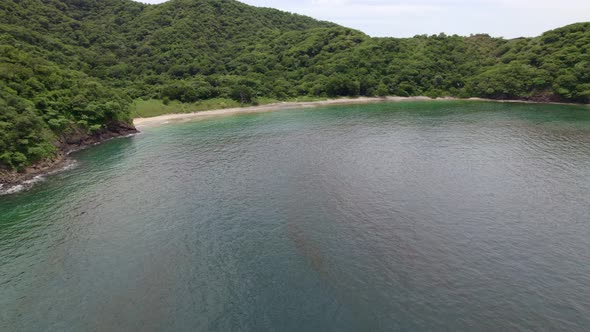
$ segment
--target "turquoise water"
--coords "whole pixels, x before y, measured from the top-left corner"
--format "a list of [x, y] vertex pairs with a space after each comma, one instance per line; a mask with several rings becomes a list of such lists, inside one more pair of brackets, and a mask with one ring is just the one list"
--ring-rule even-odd
[[0, 198], [0, 331], [429, 331], [452, 330], [588, 331], [590, 327], [590, 108], [571, 106], [551, 106], [447, 101], [441, 102], [388, 103], [236, 115], [147, 128], [137, 137], [115, 140], [75, 154], [77, 168], [52, 176], [29, 191]]

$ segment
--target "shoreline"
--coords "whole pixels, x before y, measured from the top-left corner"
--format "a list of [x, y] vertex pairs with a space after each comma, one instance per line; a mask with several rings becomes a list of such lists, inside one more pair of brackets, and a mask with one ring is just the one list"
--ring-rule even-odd
[[157, 126], [173, 122], [185, 122], [193, 119], [233, 115], [243, 113], [261, 113], [288, 110], [312, 108], [324, 106], [349, 105], [358, 105], [374, 103], [414, 101], [476, 101], [506, 103], [540, 104], [549, 105], [573, 105], [590, 107], [590, 104], [581, 104], [525, 100], [498, 100], [473, 97], [469, 98], [444, 97], [432, 98], [424, 96], [406, 97], [388, 96], [390, 97], [366, 97], [329, 99], [317, 101], [291, 102], [280, 102], [257, 106], [251, 106], [209, 110], [196, 112], [168, 114], [152, 117], [133, 119], [133, 126], [120, 124], [110, 128], [95, 136], [79, 137], [71, 142], [66, 140], [61, 144], [61, 151], [54, 159], [43, 161], [29, 167], [22, 173], [0, 169], [0, 196], [9, 195], [29, 189], [36, 183], [44, 180], [46, 176], [58, 173], [71, 168], [76, 165], [75, 159], [69, 158], [70, 154], [102, 143], [111, 139], [129, 137], [141, 133], [138, 129]]
[[70, 154], [90, 147], [95, 146], [112, 139], [129, 137], [140, 133], [136, 128], [124, 125], [121, 125], [107, 129], [98, 135], [83, 137], [78, 137], [72, 141], [65, 140], [60, 145], [60, 151], [53, 159], [45, 160], [28, 167], [22, 173], [0, 169], [0, 196], [10, 195], [31, 188], [35, 183], [43, 181], [47, 175], [52, 175], [67, 170], [76, 165], [76, 161], [69, 157]]
[[153, 117], [141, 117], [133, 119], [133, 124], [138, 128], [152, 127], [165, 124], [172, 122], [182, 122], [189, 121], [193, 119], [236, 114], [243, 113], [259, 113], [298, 109], [311, 108], [325, 106], [362, 104], [388, 102], [421, 101], [479, 101], [503, 103], [542, 104], [551, 105], [567, 105], [590, 106], [586, 104], [580, 104], [523, 100], [500, 100], [480, 98], [475, 97], [469, 98], [446, 97], [434, 98], [424, 96], [404, 97], [388, 96], [390, 97], [368, 97], [348, 98], [330, 99], [318, 101], [300, 102], [280, 102], [257, 106], [251, 106], [210, 110], [197, 112], [165, 114]]
[[348, 98], [330, 99], [318, 101], [296, 102], [280, 102], [257, 106], [251, 106], [210, 110], [197, 112], [168, 114], [152, 117], [133, 119], [134, 125], [138, 128], [150, 127], [165, 124], [171, 122], [179, 122], [186, 121], [197, 118], [227, 115], [232, 115], [242, 113], [260, 113], [277, 111], [310, 108], [325, 106], [340, 105], [348, 105], [387, 102], [416, 101], [443, 100], [460, 100], [453, 98], [443, 98], [433, 99], [429, 97], [418, 96], [416, 97], [370, 97]]

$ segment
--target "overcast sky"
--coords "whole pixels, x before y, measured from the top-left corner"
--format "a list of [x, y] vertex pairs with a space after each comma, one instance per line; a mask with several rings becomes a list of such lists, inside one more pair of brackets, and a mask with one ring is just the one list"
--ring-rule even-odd
[[[419, 34], [436, 34], [440, 32], [451, 34], [468, 35], [472, 33], [488, 33], [493, 36], [511, 38], [523, 36], [536, 36], [545, 31], [576, 22], [590, 21], [590, 0], [364, 0], [244, 0], [240, 2], [258, 6], [275, 8], [337, 23], [344, 26], [354, 28], [373, 36], [409, 37]], [[148, 3], [160, 3], [166, 0], [141, 0]]]

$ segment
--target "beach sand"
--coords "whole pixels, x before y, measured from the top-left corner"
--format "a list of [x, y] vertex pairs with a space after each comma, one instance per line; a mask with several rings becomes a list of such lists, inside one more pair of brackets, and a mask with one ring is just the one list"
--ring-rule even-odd
[[[197, 118], [225, 115], [230, 115], [240, 113], [256, 113], [292, 109], [307, 108], [334, 105], [346, 105], [361, 104], [383, 102], [416, 101], [435, 100], [428, 97], [362, 97], [353, 99], [347, 98], [308, 102], [289, 102], [275, 103], [266, 105], [245, 107], [222, 109], [190, 113], [170, 114], [146, 118], [138, 118], [134, 119], [134, 125], [139, 128], [146, 127], [155, 126], [171, 122], [182, 122]], [[437, 100], [455, 100], [455, 98], [442, 98]]]
[[391, 97], [370, 97], [346, 98], [307, 102], [283, 102], [257, 106], [220, 109], [188, 113], [168, 114], [154, 117], [142, 118], [136, 118], [132, 121], [138, 129], [155, 126], [172, 122], [182, 122], [194, 119], [215, 116], [229, 115], [241, 113], [255, 113], [294, 109], [307, 108], [335, 105], [348, 105], [387, 102], [418, 101], [445, 100], [489, 101], [489, 102], [512, 103], [547, 104], [564, 105], [575, 105], [590, 106], [587, 104], [581, 104], [519, 100], [498, 100], [472, 97], [465, 99], [451, 97], [433, 98], [423, 96], [405, 97], [389, 96]]

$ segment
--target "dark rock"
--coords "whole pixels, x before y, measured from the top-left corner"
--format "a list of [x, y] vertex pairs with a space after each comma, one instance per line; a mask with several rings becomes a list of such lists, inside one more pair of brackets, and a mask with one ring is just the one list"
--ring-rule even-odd
[[138, 133], [138, 131], [133, 125], [125, 123], [111, 123], [104, 129], [91, 135], [85, 134], [79, 130], [62, 137], [56, 142], [56, 146], [60, 151], [53, 159], [43, 160], [31, 166], [20, 172], [0, 168], [0, 190], [5, 190], [10, 187], [15, 186], [32, 179], [36, 176], [46, 174], [64, 167], [68, 160], [67, 155], [72, 152], [77, 151], [113, 138], [122, 137]]

